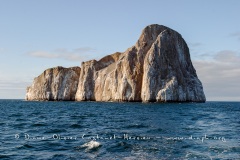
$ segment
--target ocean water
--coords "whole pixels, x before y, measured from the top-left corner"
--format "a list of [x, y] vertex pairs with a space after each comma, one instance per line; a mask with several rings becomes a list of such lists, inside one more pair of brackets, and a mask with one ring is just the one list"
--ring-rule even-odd
[[92, 102], [32, 102], [20, 100], [0, 100], [0, 159], [7, 159], [94, 159], [101, 159], [105, 160], [120, 159], [132, 160], [137, 159], [174, 159], [178, 160], [185, 159], [204, 159], [209, 160], [214, 159], [240, 159], [240, 102], [217, 102], [195, 103], [114, 103]]

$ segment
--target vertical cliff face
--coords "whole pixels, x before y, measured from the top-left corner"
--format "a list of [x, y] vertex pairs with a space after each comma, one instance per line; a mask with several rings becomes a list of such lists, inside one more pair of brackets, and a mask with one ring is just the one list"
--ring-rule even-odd
[[144, 60], [144, 67], [143, 82], [141, 96], [143, 101], [192, 101], [205, 101], [205, 96], [203, 92], [203, 88], [201, 83], [197, 76], [196, 72], [191, 62], [189, 51], [187, 45], [183, 39], [180, 34], [170, 29], [167, 29], [159, 34], [157, 38], [148, 51], [145, 59]]
[[203, 87], [196, 74], [196, 72], [191, 62], [189, 50], [184, 40], [179, 33], [167, 27], [159, 25], [150, 25], [145, 28], [136, 44], [132, 47], [128, 49], [123, 53], [118, 55], [118, 57], [111, 61], [107, 65], [99, 66], [102, 62], [93, 60], [82, 64], [82, 71], [80, 76], [78, 90], [76, 94], [76, 100], [83, 101], [81, 100], [112, 101], [143, 101], [147, 102], [154, 101], [162, 102], [175, 101], [196, 101], [200, 102], [205, 101], [205, 96], [203, 92]]
[[27, 89], [26, 100], [75, 100], [75, 96], [78, 84], [79, 77], [80, 73], [80, 67], [62, 68], [64, 67], [54, 67], [56, 68], [51, 68], [46, 70], [39, 76], [34, 79], [32, 86], [28, 87]]
[[[165, 26], [159, 25], [150, 25], [145, 28], [135, 45], [129, 48], [123, 53], [116, 52], [103, 58], [98, 61], [94, 60], [83, 62], [81, 66], [81, 73], [79, 68], [75, 70], [69, 70], [62, 73], [62, 77], [68, 77], [64, 83], [60, 80], [52, 83], [58, 74], [50, 74], [51, 79], [44, 74], [35, 79], [33, 85], [27, 90], [27, 99], [62, 100], [93, 101], [124, 101], [163, 102], [182, 101], [180, 102], [191, 101], [202, 102], [206, 101], [202, 85], [191, 62], [188, 46], [180, 34], [173, 30]], [[72, 76], [65, 76], [69, 74]], [[67, 91], [63, 90], [67, 88]]]

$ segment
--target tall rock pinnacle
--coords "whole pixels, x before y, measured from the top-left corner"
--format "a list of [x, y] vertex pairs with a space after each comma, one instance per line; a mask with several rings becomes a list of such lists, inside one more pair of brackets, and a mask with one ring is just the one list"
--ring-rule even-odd
[[[67, 92], [74, 92], [71, 94], [75, 95], [75, 100], [80, 101], [124, 101], [163, 102], [204, 102], [206, 101], [202, 85], [191, 62], [188, 46], [180, 34], [169, 28], [161, 25], [153, 24], [155, 25], [150, 25], [143, 29], [141, 36], [134, 46], [128, 48], [125, 52], [121, 53], [117, 52], [111, 55], [106, 56], [98, 61], [94, 60], [83, 62], [79, 71], [79, 80], [77, 81], [78, 87]], [[32, 86], [28, 88], [27, 95], [28, 95], [29, 90], [43, 90], [44, 86], [38, 85], [34, 85], [39, 88]], [[26, 100], [33, 100], [29, 95]], [[67, 100], [70, 98], [66, 99], [62, 98], [61, 100]], [[67, 87], [66, 90], [70, 90]]]

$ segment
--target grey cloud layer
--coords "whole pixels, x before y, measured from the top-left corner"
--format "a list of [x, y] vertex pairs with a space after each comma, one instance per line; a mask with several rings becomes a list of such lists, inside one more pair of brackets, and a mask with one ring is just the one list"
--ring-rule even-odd
[[239, 92], [240, 84], [240, 54], [236, 52], [228, 50], [224, 51], [221, 51], [217, 53], [213, 56], [211, 60], [197, 60], [193, 61], [193, 63], [197, 71], [197, 73], [199, 77], [203, 84], [204, 89], [206, 94], [206, 97], [212, 100], [225, 100], [223, 99], [232, 100], [240, 100], [240, 90]]

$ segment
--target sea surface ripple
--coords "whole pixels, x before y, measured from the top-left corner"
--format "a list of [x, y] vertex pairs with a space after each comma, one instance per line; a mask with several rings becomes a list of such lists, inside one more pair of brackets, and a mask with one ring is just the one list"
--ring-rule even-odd
[[240, 102], [217, 102], [195, 103], [115, 103], [111, 102], [107, 103], [101, 102], [35, 102], [19, 100], [0, 100], [0, 159], [87, 159], [101, 159], [105, 160], [120, 159], [130, 160], [137, 159], [204, 159], [208, 160], [215, 159], [240, 159]]

